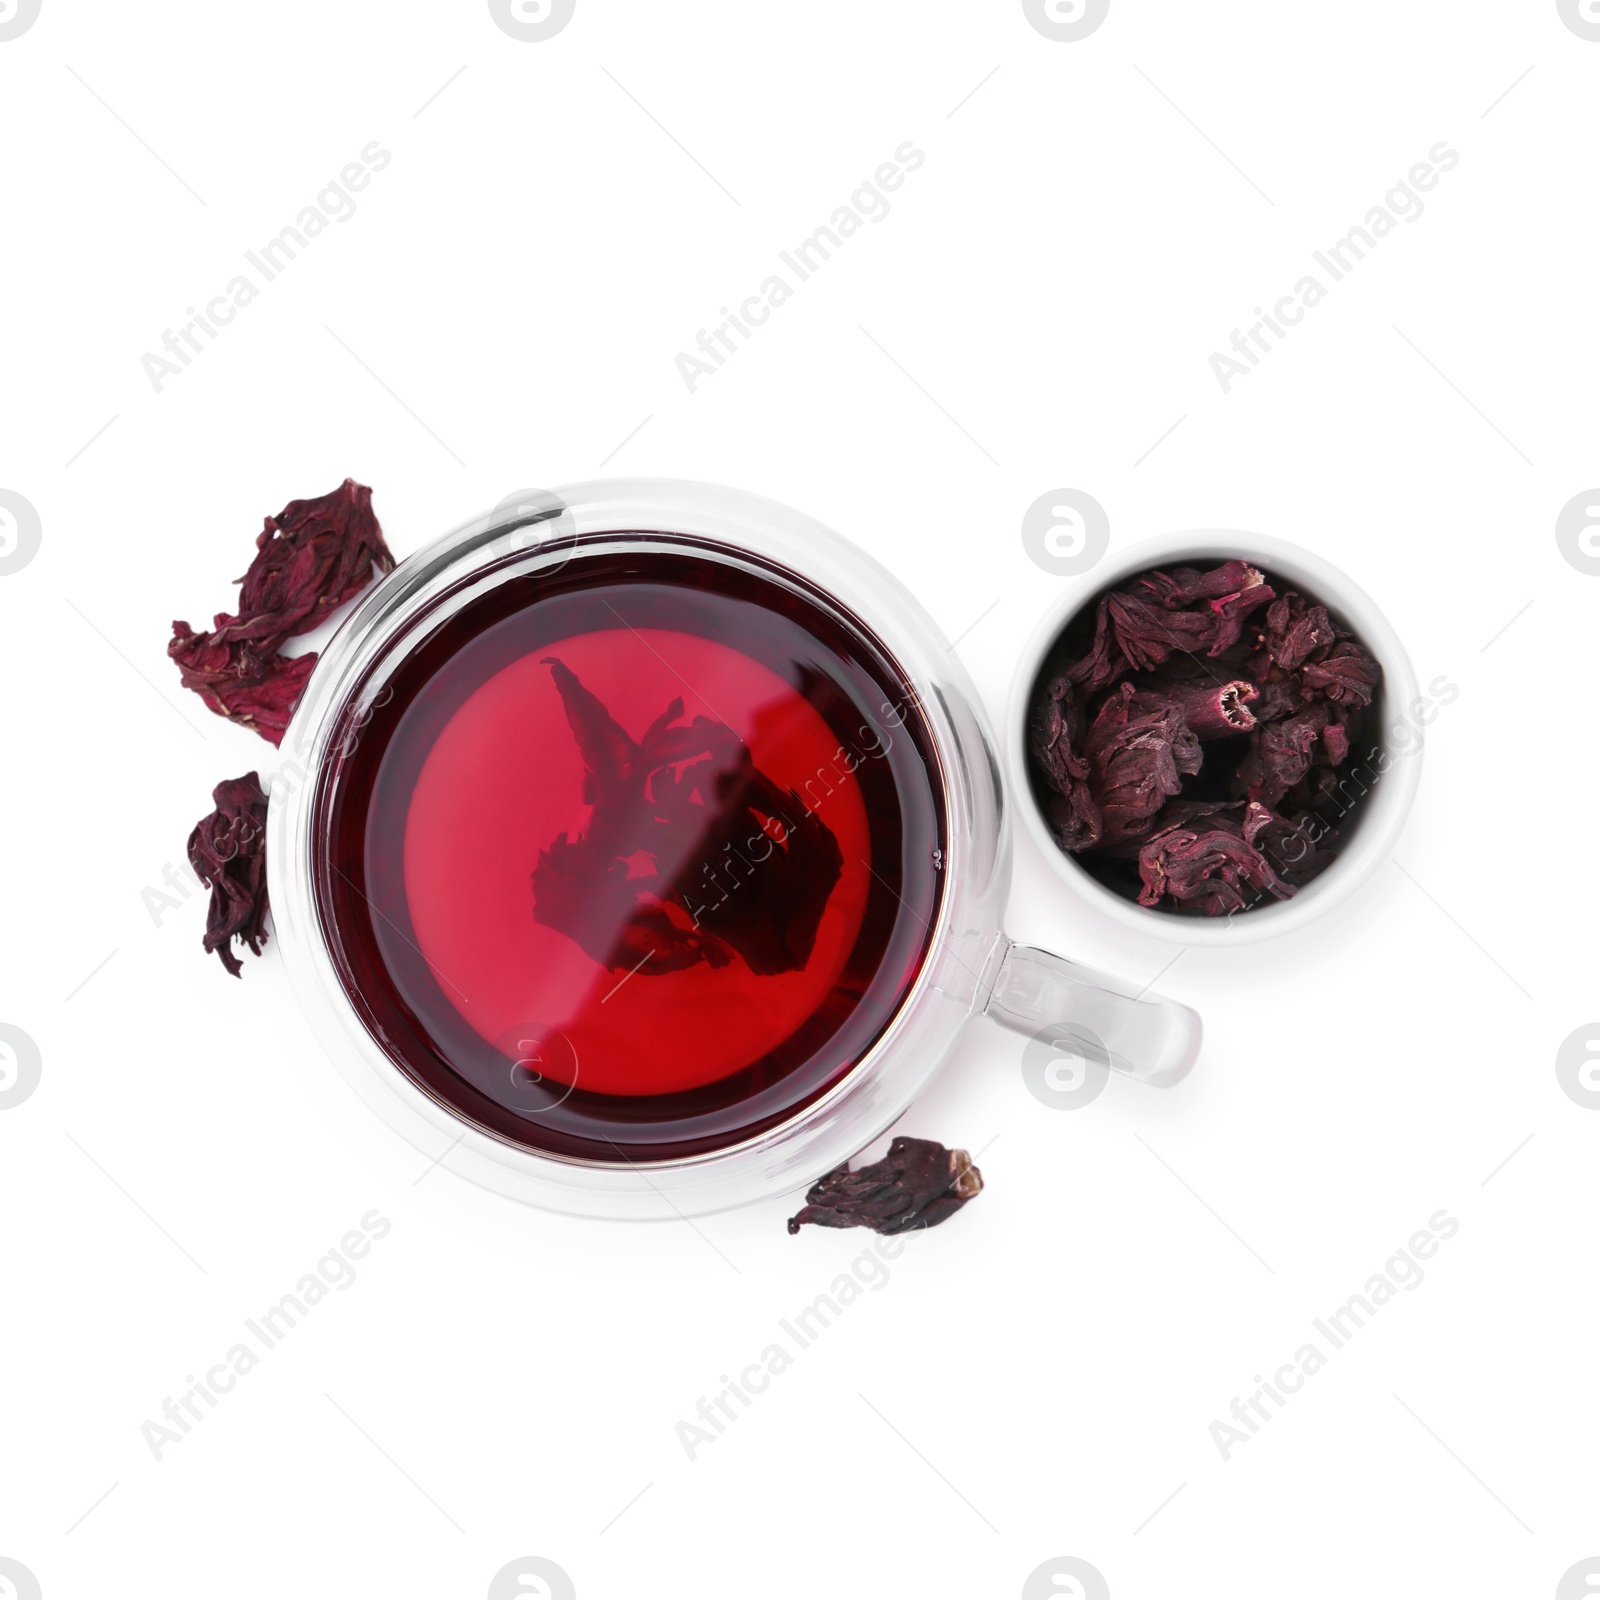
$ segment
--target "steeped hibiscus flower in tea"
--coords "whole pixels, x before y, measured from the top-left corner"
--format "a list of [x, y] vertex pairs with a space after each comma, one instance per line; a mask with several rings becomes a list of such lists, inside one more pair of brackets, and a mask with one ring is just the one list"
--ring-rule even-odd
[[1067, 629], [1035, 682], [1029, 710], [1029, 743], [1034, 791], [1058, 844], [1103, 883], [1149, 907], [1197, 915], [1226, 916], [1287, 897], [1333, 862], [1368, 790], [1359, 758], [1373, 748], [1381, 669], [1369, 651], [1320, 604], [1242, 561], [1229, 559], [1210, 569], [1151, 570], [1100, 596], [1089, 615]]

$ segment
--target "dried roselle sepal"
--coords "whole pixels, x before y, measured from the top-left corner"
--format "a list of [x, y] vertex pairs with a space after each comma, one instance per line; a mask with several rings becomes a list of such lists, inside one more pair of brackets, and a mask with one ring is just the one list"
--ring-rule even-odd
[[197, 632], [185, 621], [174, 620], [167, 652], [185, 676], [185, 686], [199, 690], [203, 685], [238, 680], [260, 680], [270, 673], [278, 652], [279, 637], [250, 617], [217, 612], [211, 629]]
[[[1138, 903], [1152, 907], [1168, 896], [1177, 906], [1215, 917], [1246, 909], [1263, 891], [1283, 900], [1293, 896], [1295, 887], [1282, 879], [1251, 837], [1259, 833], [1263, 822], [1251, 812], [1265, 812], [1265, 807], [1247, 808], [1243, 822], [1221, 813], [1194, 828], [1175, 827], [1150, 839], [1139, 852], [1139, 869], [1143, 887]], [[1246, 889], [1257, 891], [1255, 897], [1247, 897]]]
[[1135, 686], [1159, 695], [1178, 710], [1190, 731], [1202, 741], [1248, 733], [1257, 725], [1252, 703], [1259, 698], [1259, 690], [1248, 680], [1234, 679], [1224, 682], [1213, 681], [1203, 684], [1177, 684], [1159, 687], [1142, 680]]
[[1170, 608], [1193, 606], [1201, 602], [1231, 606], [1247, 595], [1252, 596], [1251, 607], [1272, 599], [1270, 588], [1265, 594], [1258, 592], [1265, 583], [1265, 575], [1245, 561], [1236, 559], [1224, 562], [1211, 569], [1179, 568], [1170, 572], [1154, 571], [1136, 581], [1136, 587], [1141, 584]]
[[1257, 608], [1272, 601], [1275, 593], [1258, 570], [1241, 561], [1231, 561], [1205, 572], [1192, 569], [1149, 573], [1106, 598], [1109, 620], [1122, 653], [1135, 670], [1148, 671], [1161, 665], [1176, 651], [1195, 656], [1219, 656], [1239, 642], [1246, 619]]
[[1242, 833], [1242, 821], [1246, 802], [1239, 800], [1193, 801], [1173, 798], [1151, 818], [1142, 833], [1123, 840], [1101, 852], [1108, 859], [1136, 861], [1147, 843], [1175, 829], [1203, 832], [1214, 825]]
[[1258, 724], [1278, 721], [1304, 708], [1311, 695], [1301, 685], [1299, 674], [1269, 678], [1257, 685], [1257, 695], [1250, 708]]
[[1271, 677], [1273, 668], [1284, 673], [1296, 672], [1317, 653], [1333, 645], [1338, 636], [1325, 606], [1311, 604], [1297, 593], [1287, 592], [1269, 607], [1262, 627], [1259, 658], [1253, 665], [1261, 678]]
[[1120, 645], [1112, 625], [1109, 598], [1102, 598], [1097, 605], [1095, 633], [1090, 653], [1068, 669], [1067, 677], [1085, 699], [1116, 683], [1132, 669]]
[[1296, 784], [1273, 808], [1286, 815], [1292, 812], [1298, 814], [1324, 815], [1326, 809], [1337, 802], [1336, 796], [1340, 783], [1339, 772], [1330, 764], [1313, 765], [1302, 781]]
[[279, 642], [311, 630], [338, 606], [355, 597], [378, 576], [389, 572], [396, 565], [371, 506], [372, 489], [347, 478], [339, 488], [319, 498], [291, 501], [277, 516], [266, 518], [257, 542], [257, 553], [241, 583], [240, 612], [272, 628]]
[[1090, 764], [1090, 782], [1103, 819], [1103, 843], [1114, 844], [1147, 831], [1149, 821], [1168, 797], [1180, 792], [1182, 775], [1199, 773], [1202, 758], [1199, 741], [1185, 723], [1182, 711], [1164, 696], [1137, 690], [1126, 682], [1107, 697], [1085, 739], [1084, 752]]
[[826, 1175], [808, 1190], [805, 1207], [787, 1222], [788, 1233], [795, 1234], [806, 1223], [835, 1228], [865, 1227], [886, 1236], [929, 1228], [944, 1222], [983, 1189], [982, 1177], [965, 1150], [951, 1150], [934, 1141], [897, 1136], [883, 1159], [852, 1171], [847, 1164]]
[[314, 652], [294, 657], [272, 654], [262, 657], [242, 642], [218, 642], [230, 617], [218, 616], [218, 631], [195, 635], [184, 621], [173, 622], [174, 635], [168, 646], [168, 654], [178, 665], [183, 686], [197, 692], [211, 710], [279, 745], [318, 658]]
[[1326, 764], [1339, 765], [1348, 753], [1348, 737], [1339, 707], [1320, 700], [1283, 719], [1259, 727], [1253, 736], [1250, 750], [1237, 772], [1249, 798], [1274, 806], [1305, 777], [1319, 752]]
[[1036, 695], [1030, 714], [1030, 746], [1036, 766], [1052, 791], [1047, 812], [1056, 838], [1061, 848], [1072, 853], [1091, 848], [1101, 840], [1102, 816], [1088, 784], [1089, 761], [1079, 753], [1085, 734], [1085, 718], [1074, 687], [1069, 677], [1061, 676], [1044, 685]]
[[1221, 656], [1239, 644], [1247, 617], [1275, 597], [1260, 571], [1242, 561], [1230, 561], [1205, 571], [1187, 568], [1146, 573], [1101, 599], [1097, 608], [1095, 637], [1090, 653], [1068, 670], [1070, 679], [1085, 697], [1112, 686], [1131, 671], [1151, 671], [1175, 656]]
[[197, 633], [185, 622], [175, 620], [167, 654], [179, 667], [184, 686], [198, 692], [213, 711], [279, 744], [315, 662], [315, 655], [284, 658], [279, 649], [292, 636], [309, 631], [341, 604], [349, 600], [395, 564], [371, 508], [371, 490], [348, 479], [339, 489], [315, 500], [292, 501], [277, 517], [267, 517], [251, 565], [242, 579], [239, 614], [217, 613], [212, 630]]
[[1332, 862], [1335, 852], [1325, 843], [1333, 838], [1334, 830], [1308, 817], [1291, 819], [1255, 802], [1250, 802], [1243, 826], [1245, 838], [1258, 849], [1285, 883], [1298, 887], [1316, 876]]
[[204, 943], [205, 951], [216, 953], [231, 976], [241, 976], [241, 964], [230, 947], [236, 937], [258, 956], [267, 938], [265, 922], [268, 911], [265, 829], [268, 801], [255, 771], [221, 783], [213, 790], [214, 811], [195, 826], [187, 841], [187, 856], [192, 869], [211, 892]]
[[1300, 681], [1307, 690], [1320, 692], [1336, 703], [1361, 708], [1370, 705], [1381, 678], [1381, 670], [1373, 657], [1354, 640], [1341, 640], [1316, 659], [1308, 662], [1300, 671]]

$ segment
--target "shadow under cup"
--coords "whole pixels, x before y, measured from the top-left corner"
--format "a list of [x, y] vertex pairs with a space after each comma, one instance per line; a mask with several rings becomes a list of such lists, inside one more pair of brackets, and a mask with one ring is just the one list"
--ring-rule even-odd
[[401, 1072], [460, 1119], [513, 1145], [556, 1157], [602, 1163], [675, 1160], [726, 1149], [786, 1122], [841, 1081], [883, 1033], [909, 994], [926, 956], [943, 891], [946, 803], [938, 758], [913, 688], [868, 630], [799, 576], [740, 553], [676, 535], [637, 533], [548, 571], [508, 577], [375, 665], [346, 703], [365, 707], [319, 770], [312, 799], [312, 883], [318, 919], [340, 981], [363, 1024]]

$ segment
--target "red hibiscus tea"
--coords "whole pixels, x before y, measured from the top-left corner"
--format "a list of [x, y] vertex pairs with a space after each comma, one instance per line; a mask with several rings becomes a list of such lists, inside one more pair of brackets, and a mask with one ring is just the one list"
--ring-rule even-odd
[[480, 1129], [546, 1154], [603, 1162], [662, 1160], [724, 1148], [781, 1123], [838, 1082], [883, 1033], [916, 978], [938, 914], [944, 854], [942, 777], [912, 692], [882, 648], [835, 604], [794, 577], [741, 558], [675, 552], [667, 536], [642, 535], [670, 548], [584, 555], [556, 573], [512, 578], [456, 612], [388, 674], [360, 731], [328, 765], [317, 798], [317, 905], [342, 981], [365, 1024], [413, 1081]]

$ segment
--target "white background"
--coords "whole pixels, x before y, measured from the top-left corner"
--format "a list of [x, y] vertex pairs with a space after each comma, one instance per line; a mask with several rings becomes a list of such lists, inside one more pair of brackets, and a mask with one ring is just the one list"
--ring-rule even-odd
[[[0, 1554], [27, 1565], [47, 1596], [480, 1595], [513, 1557], [557, 1561], [582, 1596], [1013, 1595], [1052, 1556], [1093, 1562], [1115, 1596], [1553, 1595], [1563, 1572], [1597, 1550], [1595, 1166], [1600, 1120], [1557, 1086], [1556, 1048], [1594, 1016], [1595, 578], [1560, 558], [1556, 513], [1600, 476], [1595, 444], [1595, 99], [1600, 50], [1564, 25], [1554, 5], [1118, 1], [1092, 38], [1051, 43], [1017, 5], [587, 1], [549, 43], [516, 43], [476, 4], [45, 4], [37, 24], [0, 48], [4, 213], [0, 483], [39, 509], [41, 553], [0, 583], [5, 768], [0, 1017], [38, 1042], [41, 1087], [0, 1119]], [[517, 1207], [433, 1169], [355, 1101], [300, 1020], [273, 950], [235, 983], [200, 952], [200, 897], [154, 921], [144, 902], [221, 779], [275, 759], [264, 742], [209, 715], [163, 657], [170, 620], [229, 608], [263, 514], [356, 476], [402, 556], [514, 490], [603, 470], [729, 481], [811, 511], [891, 565], [953, 636], [998, 719], [1019, 640], [1059, 589], [1023, 552], [1021, 515], [1046, 490], [1075, 486], [1107, 507], [1113, 546], [1181, 527], [1246, 527], [1303, 543], [1346, 569], [1391, 616], [1425, 685], [1442, 674], [1461, 692], [1429, 728], [1423, 793], [1392, 864], [1328, 920], [1272, 946], [1184, 955], [1160, 986], [1205, 1012], [1208, 1046], [1190, 1082], [1165, 1095], [1119, 1081], [1083, 1112], [1048, 1111], [1023, 1086], [1020, 1039], [978, 1022], [901, 1130], [980, 1150], [987, 1192], [926, 1237], [692, 1463], [673, 1430], [859, 1255], [869, 1235], [783, 1232], [789, 1203], [654, 1227], [577, 1222]], [[348, 1291], [334, 1294], [158, 1464], [139, 1430], [373, 1207], [393, 1221]], [[673, 360], [908, 139], [927, 163], [735, 358], [691, 396]], [[393, 153], [348, 221], [332, 227], [158, 395], [139, 362], [373, 139]], [[1260, 367], [1224, 396], [1207, 360], [1444, 139], [1461, 163]], [[1207, 1431], [1443, 1207], [1460, 1233], [1228, 1463]], [[1072, 902], [1020, 838], [1010, 931], [1145, 981], [1174, 954]]]

